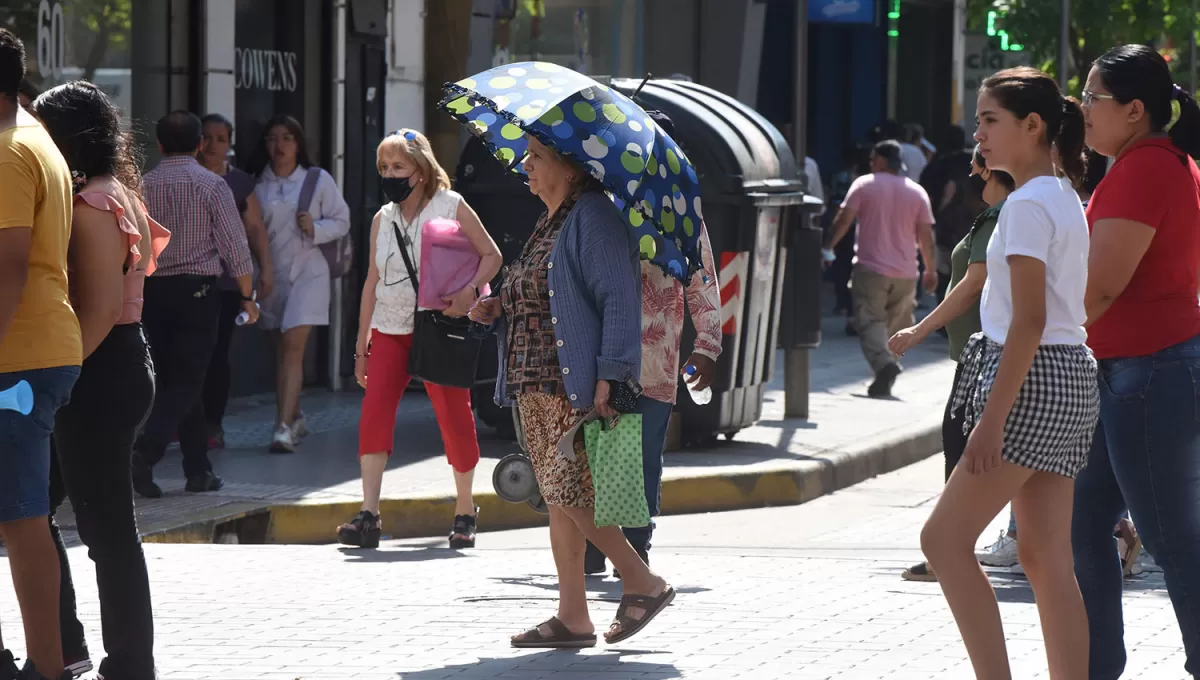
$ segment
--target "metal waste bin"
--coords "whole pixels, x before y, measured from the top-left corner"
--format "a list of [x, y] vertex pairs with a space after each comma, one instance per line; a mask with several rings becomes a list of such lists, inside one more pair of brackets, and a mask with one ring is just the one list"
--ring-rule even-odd
[[[485, 228], [500, 248], [504, 264], [508, 265], [519, 256], [545, 206], [516, 174], [508, 172], [491, 156], [483, 142], [471, 135], [459, 159], [455, 174], [455, 188], [476, 212]], [[496, 340], [493, 334], [485, 340], [480, 351], [476, 384], [471, 400], [481, 421], [504, 436], [514, 436], [513, 417], [509, 408], [497, 406], [494, 402], [494, 389], [498, 366]], [[494, 290], [501, 278], [499, 274], [491, 283]]]
[[[675, 125], [675, 140], [683, 147], [699, 176], [703, 199], [703, 215], [713, 249], [720, 287], [723, 350], [710, 404], [696, 405], [680, 384], [677, 409], [682, 418], [682, 445], [689, 446], [711, 445], [720, 433], [730, 437], [760, 419], [765, 389], [773, 374], [787, 264], [786, 237], [806, 219], [804, 175], [781, 132], [752, 108], [723, 93], [695, 83], [653, 79], [645, 84], [635, 101], [647, 109], [659, 109], [671, 117]], [[695, 331], [688, 316], [682, 339], [682, 362], [694, 343]], [[638, 88], [640, 80], [614, 79], [610, 85], [629, 96]]]

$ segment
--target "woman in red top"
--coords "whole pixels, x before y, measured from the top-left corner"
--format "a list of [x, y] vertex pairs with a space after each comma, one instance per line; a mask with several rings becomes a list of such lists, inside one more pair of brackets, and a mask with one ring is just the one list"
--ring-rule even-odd
[[1092, 235], [1086, 298], [1088, 342], [1099, 362], [1101, 416], [1087, 468], [1077, 477], [1072, 538], [1078, 580], [1087, 607], [1090, 632], [1090, 679], [1118, 679], [1125, 665], [1121, 600], [1122, 573], [1112, 530], [1127, 505], [1148, 551], [1164, 570], [1167, 587], [1183, 635], [1188, 674], [1200, 678], [1200, 381], [1200, 172], [1191, 157], [1200, 156], [1200, 109], [1193, 98], [1173, 84], [1166, 62], [1155, 50], [1139, 44], [1110, 49], [1091, 69], [1083, 94], [1088, 146], [1116, 161], [1093, 195], [1086, 212]]

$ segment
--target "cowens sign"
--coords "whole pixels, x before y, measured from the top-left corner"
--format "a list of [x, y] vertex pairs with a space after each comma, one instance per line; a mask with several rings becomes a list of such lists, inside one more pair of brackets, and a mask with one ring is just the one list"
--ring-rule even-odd
[[235, 48], [235, 59], [234, 72], [236, 89], [243, 89], [294, 92], [298, 85], [297, 53], [288, 51], [245, 48]]

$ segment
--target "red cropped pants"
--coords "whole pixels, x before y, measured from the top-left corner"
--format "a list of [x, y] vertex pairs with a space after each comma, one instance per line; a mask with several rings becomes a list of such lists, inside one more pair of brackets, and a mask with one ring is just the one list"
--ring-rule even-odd
[[[367, 364], [367, 383], [360, 422], [359, 455], [383, 452], [391, 454], [394, 443], [396, 415], [400, 401], [411, 380], [408, 369], [412, 335], [388, 335], [373, 329], [371, 337], [371, 349]], [[480, 459], [480, 453], [471, 401], [471, 391], [467, 388], [448, 387], [426, 383], [425, 387], [437, 419], [448, 461], [456, 472], [469, 472], [476, 467]]]

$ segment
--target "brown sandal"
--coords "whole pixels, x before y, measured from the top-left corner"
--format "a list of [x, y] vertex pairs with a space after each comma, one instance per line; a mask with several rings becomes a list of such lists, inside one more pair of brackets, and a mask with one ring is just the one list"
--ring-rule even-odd
[[[596, 645], [597, 639], [595, 634], [577, 634], [572, 632], [556, 617], [551, 617], [549, 620], [518, 635], [511, 640], [512, 647], [517, 648], [568, 649], [590, 648]], [[545, 637], [541, 630], [542, 626], [548, 627], [551, 634]]]
[[[647, 625], [671, 603], [675, 597], [676, 593], [675, 589], [667, 583], [663, 592], [655, 597], [644, 595], [627, 594], [622, 597], [615, 618], [614, 623], [620, 626], [620, 632], [606, 640], [607, 644], [615, 644], [633, 637]], [[634, 607], [642, 609], [644, 613], [640, 619], [636, 619], [629, 616], [627, 610]]]

